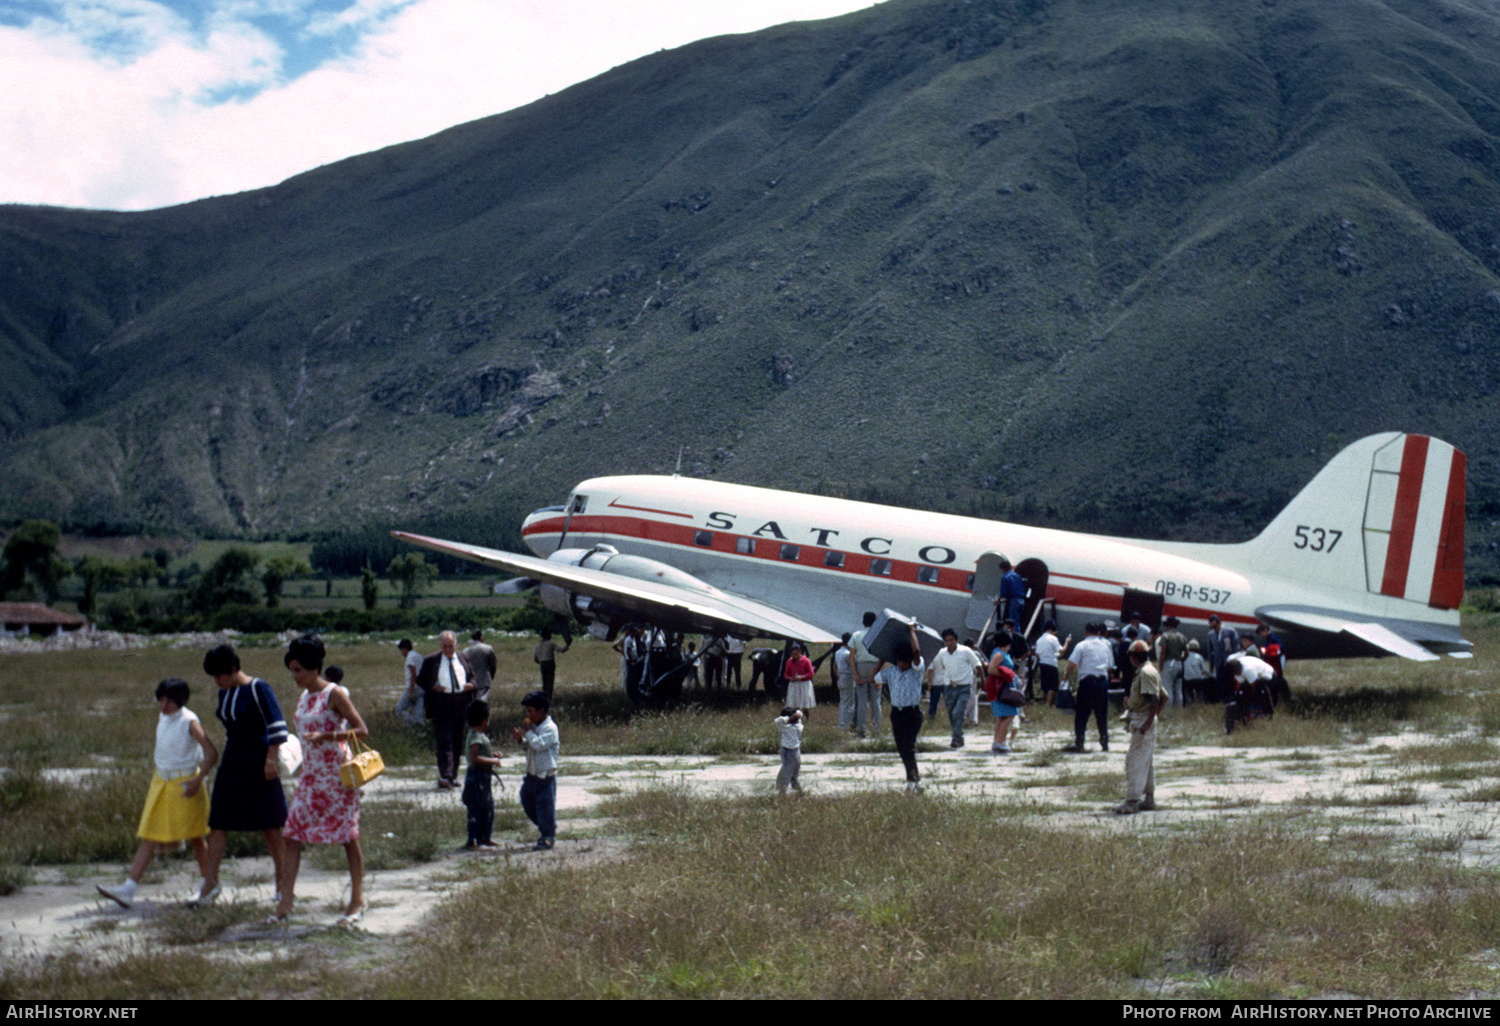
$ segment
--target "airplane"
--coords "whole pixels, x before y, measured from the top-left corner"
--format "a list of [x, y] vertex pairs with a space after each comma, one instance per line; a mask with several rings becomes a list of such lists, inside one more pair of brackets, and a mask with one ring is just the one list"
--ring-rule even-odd
[[1472, 644], [1461, 635], [1458, 608], [1463, 597], [1466, 457], [1452, 445], [1424, 435], [1389, 432], [1366, 437], [1341, 450], [1257, 537], [1243, 543], [1221, 544], [1135, 540], [1035, 527], [677, 476], [613, 476], [588, 479], [576, 486], [565, 505], [535, 510], [521, 526], [530, 556], [395, 531], [395, 538], [518, 574], [515, 589], [539, 584], [544, 605], [598, 636], [611, 638], [625, 622], [646, 621], [664, 630], [834, 643], [869, 610], [890, 609], [926, 625], [978, 638], [993, 622], [1006, 553], [1029, 586], [1023, 618], [1034, 637], [1042, 613], [1057, 622], [1059, 634], [1081, 636], [1086, 623], [1138, 613], [1149, 625], [1174, 615], [1187, 631], [1206, 626], [1211, 613], [1238, 629], [1268, 623], [1296, 658], [1394, 655], [1419, 660], [1471, 656]]

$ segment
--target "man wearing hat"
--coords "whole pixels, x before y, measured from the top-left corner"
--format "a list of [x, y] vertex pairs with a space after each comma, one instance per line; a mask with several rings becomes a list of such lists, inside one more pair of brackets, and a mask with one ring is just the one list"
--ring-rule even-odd
[[1155, 809], [1154, 792], [1154, 754], [1156, 718], [1167, 700], [1162, 691], [1160, 674], [1150, 662], [1150, 645], [1138, 639], [1130, 646], [1129, 657], [1136, 670], [1125, 705], [1129, 743], [1126, 759], [1127, 799], [1113, 811], [1125, 815]]
[[537, 827], [541, 835], [532, 850], [539, 851], [551, 850], [555, 844], [556, 775], [558, 767], [560, 743], [557, 726], [549, 716], [550, 700], [544, 691], [537, 690], [527, 694], [521, 701], [526, 716], [521, 726], [514, 728], [513, 737], [526, 752], [526, 774], [520, 789], [519, 800], [526, 815]]
[[1183, 695], [1184, 661], [1187, 651], [1187, 640], [1179, 630], [1180, 622], [1176, 617], [1169, 616], [1162, 622], [1165, 629], [1158, 644], [1162, 685], [1172, 708], [1181, 708], [1184, 704]]

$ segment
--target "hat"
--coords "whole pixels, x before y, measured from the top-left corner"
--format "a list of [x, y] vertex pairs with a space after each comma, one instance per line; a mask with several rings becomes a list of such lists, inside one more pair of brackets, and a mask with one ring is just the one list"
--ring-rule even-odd
[[1180, 626], [1180, 620], [1174, 616], [1168, 616], [1163, 622], [1164, 626], [1170, 629]]

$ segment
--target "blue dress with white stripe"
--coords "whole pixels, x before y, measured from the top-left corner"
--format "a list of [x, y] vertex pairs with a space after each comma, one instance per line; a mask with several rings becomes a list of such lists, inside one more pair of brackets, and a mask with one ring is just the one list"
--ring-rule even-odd
[[233, 831], [280, 829], [288, 816], [285, 795], [279, 778], [265, 779], [264, 768], [268, 747], [286, 741], [288, 734], [284, 718], [272, 689], [263, 679], [255, 678], [250, 683], [219, 689], [216, 715], [226, 728], [227, 740], [213, 786], [209, 822], [210, 829]]

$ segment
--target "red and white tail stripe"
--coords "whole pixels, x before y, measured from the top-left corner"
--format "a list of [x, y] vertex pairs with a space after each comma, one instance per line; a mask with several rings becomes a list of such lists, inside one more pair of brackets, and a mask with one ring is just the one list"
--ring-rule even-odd
[[1445, 609], [1457, 609], [1463, 597], [1464, 536], [1466, 456], [1449, 444], [1426, 436], [1409, 434], [1396, 438], [1376, 452], [1371, 470], [1363, 528], [1367, 581], [1369, 591]]

